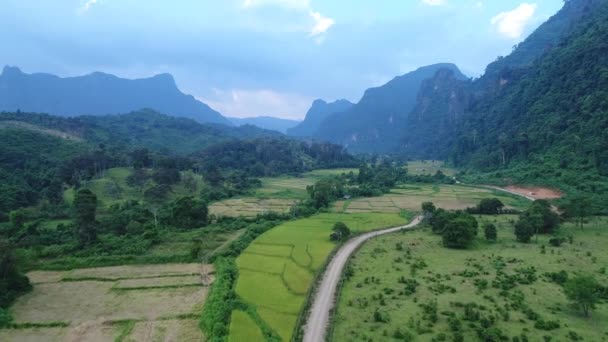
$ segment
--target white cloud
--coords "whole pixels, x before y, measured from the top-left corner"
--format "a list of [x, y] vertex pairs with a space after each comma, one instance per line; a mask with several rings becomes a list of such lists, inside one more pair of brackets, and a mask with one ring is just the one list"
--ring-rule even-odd
[[[323, 35], [335, 24], [335, 20], [332, 18], [324, 16], [319, 12], [313, 10], [309, 0], [243, 0], [243, 7], [246, 9], [250, 9], [268, 6], [275, 6], [291, 10], [302, 12], [308, 12], [309, 17], [312, 19], [312, 26], [309, 30], [309, 36], [314, 38], [314, 39], [317, 44], [321, 44], [324, 40]], [[430, 0], [433, 1], [444, 1], [442, 0]]]
[[496, 26], [499, 33], [509, 38], [516, 39], [521, 37], [527, 24], [528, 24], [536, 12], [537, 4], [523, 3], [516, 8], [510, 11], [500, 13], [491, 19], [491, 23]]
[[329, 28], [335, 24], [334, 19], [327, 17], [322, 16], [319, 12], [310, 11], [309, 13], [310, 17], [314, 19], [314, 25], [311, 30], [310, 35], [313, 36], [317, 36], [322, 34], [326, 32]]
[[199, 99], [228, 117], [250, 117], [266, 115], [290, 119], [302, 119], [314, 99], [310, 97], [298, 94], [281, 92], [269, 89], [233, 89], [229, 90], [219, 89], [213, 89], [213, 94]]
[[423, 3], [427, 5], [434, 6], [440, 6], [445, 4], [447, 0], [422, 0]]
[[306, 10], [310, 8], [310, 0], [244, 0], [242, 5], [246, 8], [252, 8], [268, 6], [276, 6], [293, 9]]
[[474, 7], [478, 8], [479, 9], [483, 8], [484, 6], [483, 2], [481, 1], [479, 1], [475, 3]]
[[99, 0], [87, 0], [83, 5], [83, 6], [78, 9], [78, 13], [81, 14], [83, 14], [88, 11], [95, 5], [99, 3]]

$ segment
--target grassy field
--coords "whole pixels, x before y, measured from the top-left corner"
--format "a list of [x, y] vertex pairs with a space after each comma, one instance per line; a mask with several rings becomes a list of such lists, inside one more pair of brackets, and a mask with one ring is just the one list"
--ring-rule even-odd
[[423, 175], [427, 174], [434, 175], [438, 171], [442, 171], [445, 175], [449, 176], [453, 176], [456, 174], [456, 170], [452, 168], [445, 166], [443, 161], [427, 160], [421, 160], [419, 161], [411, 161], [407, 163], [408, 173], [416, 175]]
[[197, 321], [207, 293], [208, 286], [213, 280], [211, 265], [196, 264], [165, 264], [163, 265], [144, 265], [95, 268], [56, 272], [52, 271], [34, 271], [27, 274], [34, 286], [33, 291], [19, 298], [10, 309], [15, 321], [22, 327], [15, 329], [0, 329], [0, 340], [5, 341], [34, 340], [59, 341], [123, 340], [127, 341], [158, 340], [201, 341], [203, 337]]
[[[407, 221], [397, 214], [322, 214], [309, 218], [285, 223], [259, 236], [236, 260], [240, 272], [236, 287], [237, 294], [245, 301], [253, 305], [260, 316], [284, 341], [290, 341], [298, 315], [301, 310], [315, 274], [323, 264], [335, 245], [328, 239], [334, 223], [340, 221], [346, 223], [353, 232], [357, 233], [379, 228], [403, 224]], [[231, 340], [243, 333], [231, 327]]]
[[426, 229], [383, 236], [366, 243], [351, 260], [353, 276], [346, 281], [342, 290], [333, 327], [333, 341], [396, 341], [401, 340], [430, 341], [453, 341], [455, 330], [460, 330], [464, 341], [479, 340], [475, 330], [484, 324], [498, 328], [509, 341], [523, 340], [521, 336], [526, 335], [529, 341], [605, 341], [608, 337], [608, 304], [600, 304], [588, 319], [570, 305], [561, 287], [548, 277], [546, 273], [565, 271], [570, 277], [579, 274], [592, 274], [605, 286], [608, 282], [605, 267], [608, 263], [608, 251], [605, 247], [608, 243], [608, 218], [596, 218], [581, 231], [568, 224], [563, 227], [565, 232], [574, 236], [573, 243], [566, 243], [560, 247], [550, 247], [547, 235], [527, 245], [515, 242], [510, 216], [482, 217], [481, 222], [495, 222], [498, 227], [498, 243], [488, 243], [479, 238], [472, 250], [453, 250], [442, 248], [439, 237]]
[[[134, 200], [143, 201], [143, 188], [133, 187], [128, 185], [126, 179], [131, 173], [132, 168], [112, 168], [105, 171], [102, 176], [92, 180], [83, 182], [82, 187], [89, 189], [97, 195], [99, 203], [102, 207], [106, 208], [114, 204], [129, 200]], [[196, 174], [191, 172], [183, 172], [182, 176], [187, 175], [192, 176], [196, 183], [196, 187], [198, 190], [193, 192], [185, 187], [181, 182], [173, 186], [168, 198], [172, 199], [190, 195], [197, 196], [202, 186], [202, 176]], [[75, 189], [71, 188], [64, 191], [64, 198], [68, 203], [72, 203], [75, 193]]]
[[275, 199], [292, 199], [299, 200], [308, 198], [306, 187], [313, 184], [324, 177], [352, 172], [356, 174], [358, 173], [358, 169], [325, 169], [323, 170], [316, 170], [305, 173], [299, 177], [286, 177], [262, 178], [262, 187], [256, 190], [255, 197], [262, 199], [266, 199], [270, 198]]
[[474, 207], [481, 199], [495, 197], [501, 200], [507, 207], [514, 208], [524, 208], [528, 206], [529, 201], [503, 193], [488, 189], [484, 189], [458, 185], [413, 184], [411, 185], [402, 185], [385, 195], [377, 197], [362, 198], [346, 201], [337, 201], [332, 209], [336, 212], [357, 213], [378, 212], [397, 213], [403, 210], [420, 210], [421, 203], [428, 201], [432, 201], [438, 207], [451, 210], [462, 209], [469, 207]]

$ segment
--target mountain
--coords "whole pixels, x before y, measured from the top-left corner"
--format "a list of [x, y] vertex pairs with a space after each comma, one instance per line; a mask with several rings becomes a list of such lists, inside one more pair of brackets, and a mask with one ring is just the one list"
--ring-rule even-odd
[[41, 73], [31, 74], [25, 74], [19, 68], [6, 66], [0, 76], [0, 110], [46, 113], [63, 116], [121, 114], [144, 108], [150, 108], [173, 116], [190, 118], [202, 123], [219, 123], [229, 125], [232, 123], [219, 113], [190, 95], [183, 94], [177, 87], [173, 78], [170, 74], [161, 74], [149, 78], [130, 80], [99, 72], [93, 73], [85, 76], [62, 78], [54, 75]]
[[326, 119], [334, 114], [342, 112], [352, 107], [352, 103], [344, 99], [329, 103], [320, 99], [316, 99], [306, 114], [304, 121], [292, 128], [287, 130], [287, 134], [291, 136], [302, 137], [310, 137], [315, 135], [321, 123]]
[[[410, 114], [402, 132], [402, 139], [399, 151], [411, 157], [449, 160], [454, 165], [477, 172], [481, 171], [488, 181], [540, 184], [558, 187], [572, 194], [583, 192], [594, 198], [596, 209], [607, 211], [598, 204], [608, 201], [608, 42], [608, 2], [591, 0], [569, 0], [556, 15], [543, 25], [513, 52], [514, 57], [508, 56], [500, 61], [507, 61], [498, 70], [496, 63], [488, 67], [488, 72], [479, 79], [472, 81], [461, 81], [446, 74], [439, 74], [434, 78], [423, 83], [415, 108]], [[559, 33], [559, 39], [546, 46], [547, 34]], [[530, 46], [537, 46], [542, 52], [530, 53]], [[525, 55], [525, 63], [515, 63]]]
[[397, 77], [380, 87], [368, 89], [360, 101], [347, 110], [327, 118], [321, 124], [315, 135], [316, 138], [329, 141], [347, 146], [349, 150], [357, 152], [394, 152], [399, 144], [399, 137], [404, 124], [409, 113], [415, 106], [419, 90], [423, 82], [434, 77], [439, 70], [451, 71], [455, 78], [462, 80], [467, 79], [454, 64], [442, 63], [423, 67], [402, 76]]
[[287, 130], [299, 124], [302, 121], [295, 120], [285, 119], [267, 116], [260, 116], [258, 117], [240, 118], [230, 117], [227, 118], [236, 126], [251, 125], [256, 126], [260, 128], [277, 131], [285, 134]]

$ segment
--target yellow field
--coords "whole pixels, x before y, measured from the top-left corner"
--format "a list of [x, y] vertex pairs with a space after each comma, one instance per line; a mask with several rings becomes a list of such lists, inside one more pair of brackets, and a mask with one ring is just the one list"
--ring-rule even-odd
[[[285, 223], [259, 236], [236, 260], [239, 272], [236, 288], [237, 294], [245, 301], [253, 305], [262, 319], [285, 341], [290, 341], [297, 318], [316, 273], [325, 261], [335, 245], [329, 238], [334, 222], [343, 221], [355, 233], [386, 227], [405, 224], [406, 220], [397, 214], [378, 214], [322, 214], [309, 218]], [[231, 328], [231, 334], [241, 334]]]
[[112, 341], [121, 336], [127, 341], [156, 340], [172, 339], [182, 341], [201, 341], [203, 337], [196, 318], [199, 314], [207, 294], [208, 285], [213, 281], [212, 266], [197, 264], [166, 264], [162, 265], [145, 265], [123, 266], [82, 269], [70, 271], [35, 271], [28, 274], [34, 286], [33, 291], [19, 298], [10, 309], [16, 324], [42, 324], [63, 323], [64, 327], [5, 329], [0, 331], [0, 341], [33, 340], [58, 341], [68, 340], [97, 341]]

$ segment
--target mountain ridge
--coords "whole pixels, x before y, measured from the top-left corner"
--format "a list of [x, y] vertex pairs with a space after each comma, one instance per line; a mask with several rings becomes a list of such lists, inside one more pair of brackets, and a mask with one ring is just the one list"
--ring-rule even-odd
[[37, 112], [63, 116], [120, 114], [147, 108], [173, 116], [190, 118], [202, 123], [216, 123], [232, 125], [230, 121], [204, 103], [187, 94], [182, 93], [177, 86], [172, 75], [165, 73], [146, 78], [134, 79], [127, 79], [103, 72], [95, 72], [82, 76], [67, 77], [63, 78], [52, 74], [44, 73], [36, 73], [28, 74], [13, 66], [5, 66], [0, 77], [0, 110], [9, 111]]

